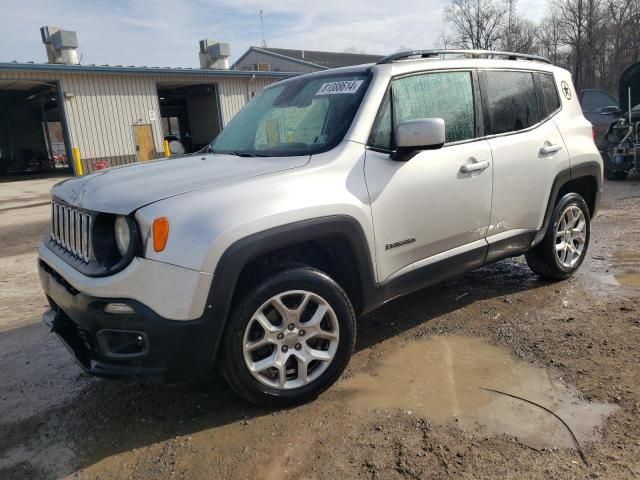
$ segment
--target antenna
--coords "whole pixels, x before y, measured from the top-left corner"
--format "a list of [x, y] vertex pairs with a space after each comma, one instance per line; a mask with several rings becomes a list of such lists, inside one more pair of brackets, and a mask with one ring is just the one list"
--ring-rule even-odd
[[263, 15], [263, 11], [264, 10], [260, 9], [260, 21], [261, 25], [262, 39], [261, 46], [262, 48], [266, 48], [267, 46], [264, 33], [264, 26]]

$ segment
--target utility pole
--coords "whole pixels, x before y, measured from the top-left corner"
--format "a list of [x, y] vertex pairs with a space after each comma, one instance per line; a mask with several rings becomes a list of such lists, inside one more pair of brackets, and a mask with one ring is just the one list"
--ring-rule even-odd
[[508, 10], [508, 18], [506, 48], [509, 51], [513, 51], [514, 45], [514, 26], [516, 11], [517, 0], [507, 0]]

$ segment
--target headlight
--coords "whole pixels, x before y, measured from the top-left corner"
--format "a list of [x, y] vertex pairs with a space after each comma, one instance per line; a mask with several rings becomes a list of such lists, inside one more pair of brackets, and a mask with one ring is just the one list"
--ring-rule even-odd
[[126, 217], [121, 215], [116, 217], [114, 228], [114, 232], [117, 249], [121, 256], [125, 256], [129, 249], [131, 241], [132, 236], [130, 227]]

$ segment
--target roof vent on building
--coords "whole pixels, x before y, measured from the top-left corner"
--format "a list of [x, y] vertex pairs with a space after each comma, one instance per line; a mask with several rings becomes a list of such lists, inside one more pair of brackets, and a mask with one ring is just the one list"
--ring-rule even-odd
[[49, 63], [62, 64], [79, 64], [77, 52], [78, 45], [76, 31], [71, 31], [63, 30], [57, 27], [49, 26], [43, 26], [40, 30], [43, 43], [45, 44]]
[[204, 69], [229, 69], [229, 64], [228, 59], [230, 55], [230, 45], [227, 43], [222, 43], [211, 40], [204, 39], [199, 42], [200, 48], [199, 56], [200, 62], [200, 67]]

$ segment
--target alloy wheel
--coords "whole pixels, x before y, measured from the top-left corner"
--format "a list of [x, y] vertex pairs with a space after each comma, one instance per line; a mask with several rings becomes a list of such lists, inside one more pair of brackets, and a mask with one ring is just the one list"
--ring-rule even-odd
[[555, 239], [555, 249], [557, 258], [560, 264], [566, 268], [573, 268], [579, 261], [583, 253], [585, 247], [587, 231], [587, 224], [585, 216], [582, 210], [574, 205], [569, 205], [563, 211], [557, 224]]
[[246, 366], [253, 377], [263, 384], [276, 389], [288, 390], [302, 387], [314, 381], [328, 368], [335, 356], [339, 341], [339, 326], [336, 314], [330, 304], [318, 294], [303, 290], [292, 290], [272, 296], [258, 308], [247, 324], [243, 338], [243, 355]]

